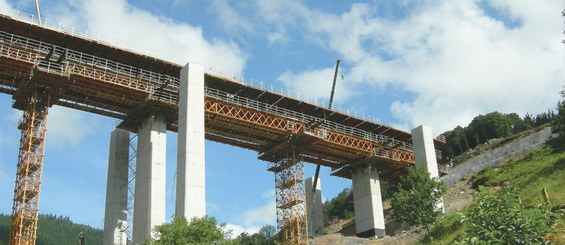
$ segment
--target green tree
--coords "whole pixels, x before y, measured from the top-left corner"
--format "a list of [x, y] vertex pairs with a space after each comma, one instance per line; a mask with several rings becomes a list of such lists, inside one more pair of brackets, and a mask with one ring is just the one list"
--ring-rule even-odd
[[246, 232], [241, 233], [236, 239], [235, 243], [243, 245], [272, 245], [276, 244], [276, 228], [271, 225], [264, 225], [258, 232], [251, 235]]
[[549, 205], [545, 206], [540, 205], [532, 208], [526, 208], [520, 202], [516, 190], [510, 188], [506, 188], [498, 192], [492, 190], [481, 186], [479, 194], [475, 196], [475, 201], [466, 211], [467, 215], [462, 215], [462, 220], [466, 226], [465, 231], [466, 235], [462, 242], [465, 244], [550, 244], [550, 242], [545, 240], [543, 235], [548, 233], [553, 223], [559, 219], [559, 215], [551, 213]]
[[557, 151], [565, 150], [565, 88], [559, 92], [562, 98], [557, 104], [557, 110], [558, 114], [555, 118], [553, 126], [553, 132], [557, 134], [557, 136], [550, 140], [550, 144], [552, 145], [554, 149], [559, 150]]
[[324, 218], [324, 222], [326, 223], [333, 220], [338, 219], [346, 219], [354, 217], [353, 195], [353, 191], [349, 188], [345, 188], [335, 197], [329, 201], [326, 202], [323, 207]]
[[157, 245], [190, 245], [219, 244], [234, 244], [234, 242], [229, 239], [232, 231], [226, 229], [225, 224], [218, 225], [215, 218], [209, 216], [205, 216], [201, 218], [192, 218], [189, 224], [185, 217], [174, 217], [172, 222], [154, 227], [155, 236], [159, 239], [146, 241], [146, 244]]
[[406, 176], [401, 178], [398, 184], [398, 190], [392, 195], [391, 203], [393, 212], [392, 216], [395, 221], [408, 223], [412, 226], [422, 225], [427, 226], [435, 221], [436, 217], [442, 212], [436, 208], [445, 192], [445, 186], [443, 182], [430, 178], [429, 174], [425, 169], [421, 168], [417, 170], [411, 168]]

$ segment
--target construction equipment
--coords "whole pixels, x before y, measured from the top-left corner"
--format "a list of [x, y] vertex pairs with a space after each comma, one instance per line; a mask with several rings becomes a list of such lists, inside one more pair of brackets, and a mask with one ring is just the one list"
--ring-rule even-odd
[[[337, 59], [335, 69], [333, 80], [332, 88], [328, 105], [328, 109], [332, 109], [336, 83], [337, 79], [338, 72], [341, 59]], [[311, 193], [312, 191], [312, 197], [310, 201], [312, 207], [307, 211], [311, 211], [314, 205], [313, 204], [314, 202], [316, 189], [321, 165], [317, 163], [313, 182]]]

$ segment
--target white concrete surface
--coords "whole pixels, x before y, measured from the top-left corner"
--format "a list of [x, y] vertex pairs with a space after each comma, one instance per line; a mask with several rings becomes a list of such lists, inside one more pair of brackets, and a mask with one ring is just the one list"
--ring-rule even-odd
[[202, 65], [192, 63], [188, 63], [181, 71], [180, 78], [181, 78], [179, 98], [178, 139], [177, 172], [177, 184], [176, 195], [175, 216], [184, 216], [189, 220], [194, 217], [201, 217], [206, 215], [205, 182], [205, 141], [204, 108], [204, 69]]
[[121, 129], [115, 129], [111, 134], [110, 141], [107, 182], [105, 209], [103, 241], [103, 245], [126, 245], [127, 241], [127, 235], [125, 231], [127, 224], [127, 198], [128, 176], [129, 141], [129, 132]]
[[157, 225], [165, 223], [165, 205], [166, 191], [165, 187], [166, 167], [166, 120], [161, 116], [155, 115], [148, 118], [143, 122], [138, 131], [138, 138], [136, 172], [134, 207], [133, 232], [133, 244], [142, 244], [144, 240], [152, 236], [152, 229]]
[[380, 186], [378, 170], [375, 166], [369, 166], [371, 165], [359, 167], [353, 170], [352, 183], [354, 202], [356, 232], [359, 237], [384, 237], [385, 233], [385, 224]]
[[[423, 168], [430, 173], [430, 178], [434, 179], [439, 180], [439, 172], [437, 164], [437, 159], [433, 139], [433, 135], [430, 126], [422, 125], [412, 130], [412, 133], [411, 131], [416, 164], [416, 169]], [[438, 210], [445, 211], [444, 209], [443, 200], [440, 200], [436, 206]]]
[[314, 177], [311, 177], [305, 180], [305, 188], [307, 205], [308, 223], [308, 234], [311, 236], [321, 235], [324, 226], [323, 219], [323, 205], [321, 191], [321, 183], [319, 177], [316, 186], [316, 190], [313, 194], [312, 190], [314, 179]]

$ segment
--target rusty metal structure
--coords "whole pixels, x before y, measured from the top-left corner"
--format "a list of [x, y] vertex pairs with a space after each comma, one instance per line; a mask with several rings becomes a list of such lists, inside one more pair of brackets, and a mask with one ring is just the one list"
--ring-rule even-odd
[[[62, 28], [36, 24], [13, 15], [0, 15], [0, 93], [12, 95], [15, 101], [12, 107], [25, 111], [21, 127], [22, 135], [14, 202], [11, 244], [34, 244], [39, 198], [47, 109], [53, 105], [63, 106], [122, 120], [118, 127], [135, 133], [143, 119], [157, 113], [165, 116], [168, 130], [177, 131], [179, 80], [181, 65], [165, 61], [99, 41], [79, 36]], [[303, 179], [305, 162], [323, 165], [334, 170], [332, 175], [351, 179], [352, 167], [369, 164], [378, 166], [381, 178], [396, 178], [414, 164], [410, 133], [372, 121], [366, 120], [285, 95], [260, 83], [245, 83], [232, 77], [225, 77], [208, 70], [205, 74], [205, 139], [259, 152], [259, 158], [270, 163], [268, 170], [275, 173], [275, 185], [277, 193], [277, 223], [284, 244], [306, 244], [308, 237]]]
[[13, 203], [11, 231], [10, 230], [9, 244], [16, 244], [21, 245], [34, 244], [36, 238], [37, 220], [39, 208], [41, 179], [43, 163], [48, 110], [50, 103], [50, 93], [49, 89], [41, 86], [35, 81], [28, 81], [23, 84], [23, 87], [15, 97], [16, 99], [15, 107], [23, 110], [23, 115], [18, 128], [21, 130], [21, 135], [18, 159]]

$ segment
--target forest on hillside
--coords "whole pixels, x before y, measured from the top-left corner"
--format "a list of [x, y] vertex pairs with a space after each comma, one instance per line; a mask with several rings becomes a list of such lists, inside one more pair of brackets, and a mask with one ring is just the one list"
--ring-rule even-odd
[[[102, 244], [103, 230], [93, 228], [89, 226], [74, 223], [67, 217], [60, 216], [49, 214], [39, 214], [37, 237], [36, 245], [74, 245], [78, 244], [79, 233], [84, 232], [86, 240], [86, 244]], [[0, 245], [6, 245], [8, 240], [10, 229], [11, 215], [0, 214]]]
[[535, 116], [528, 114], [521, 118], [518, 114], [514, 113], [505, 114], [496, 111], [483, 115], [476, 116], [466, 127], [457, 126], [452, 130], [445, 132], [441, 135], [445, 140], [446, 144], [439, 146], [439, 149], [442, 153], [443, 159], [451, 159], [479, 145], [487, 142], [492, 139], [504, 138], [554, 121], [558, 115], [549, 109], [548, 111]]

